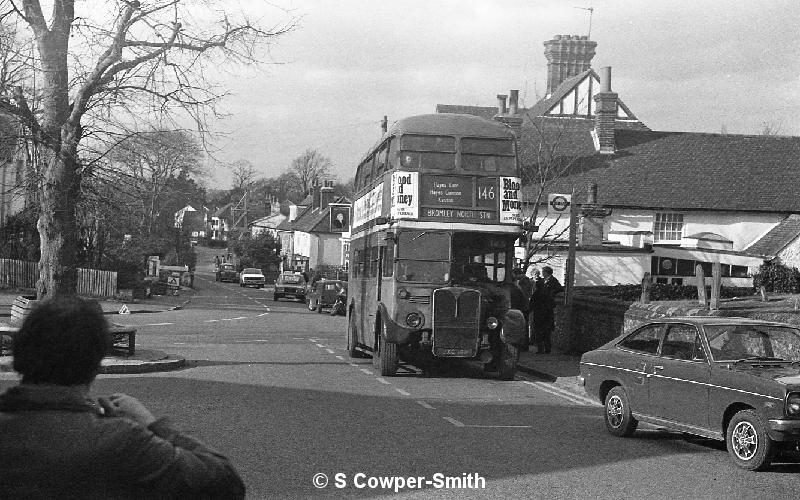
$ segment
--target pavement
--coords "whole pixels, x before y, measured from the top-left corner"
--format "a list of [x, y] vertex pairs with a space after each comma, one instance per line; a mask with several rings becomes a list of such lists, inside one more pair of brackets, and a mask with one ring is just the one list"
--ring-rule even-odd
[[[179, 356], [169, 355], [162, 351], [137, 347], [134, 355], [111, 355], [104, 358], [101, 363], [100, 373], [127, 374], [169, 371], [185, 366], [185, 358]], [[99, 300], [101, 307], [111, 323], [115, 324], [114, 316], [123, 317], [120, 310], [126, 309], [129, 314], [157, 313], [183, 308], [197, 291], [187, 288], [182, 288], [177, 296], [170, 295], [156, 296], [146, 299], [136, 299], [132, 301], [110, 300]], [[0, 353], [0, 372], [13, 372], [13, 358], [4, 351], [8, 346], [8, 338], [3, 339], [3, 335], [15, 332], [17, 327], [10, 325], [11, 316], [10, 311], [12, 303], [17, 296], [24, 295], [35, 295], [35, 291], [23, 289], [0, 289], [0, 342], [4, 342], [4, 348]]]
[[[584, 395], [584, 391], [579, 382], [579, 366], [580, 356], [571, 355], [555, 351], [548, 354], [537, 354], [533, 346], [529, 352], [521, 352], [517, 371], [543, 379], [573, 393]], [[104, 359], [101, 366], [101, 373], [142, 373], [173, 370], [185, 366], [185, 359], [181, 357], [171, 356], [161, 351], [138, 348], [133, 356], [109, 356]], [[124, 306], [132, 314], [156, 313], [183, 308], [190, 301], [197, 291], [189, 288], [181, 288], [178, 296], [166, 295], [130, 301], [107, 300], [98, 301], [112, 323], [115, 317]], [[14, 290], [0, 289], [0, 335], [10, 329], [10, 309], [14, 298], [20, 295], [34, 294], [33, 290]], [[12, 371], [12, 357], [0, 355], [0, 371]]]

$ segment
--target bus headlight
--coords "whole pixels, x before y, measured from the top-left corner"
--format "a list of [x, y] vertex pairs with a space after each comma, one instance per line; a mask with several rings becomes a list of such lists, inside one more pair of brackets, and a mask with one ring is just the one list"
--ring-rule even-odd
[[410, 293], [404, 288], [399, 288], [397, 292], [397, 297], [401, 299], [407, 299], [410, 297]]
[[800, 416], [800, 393], [794, 392], [787, 395], [786, 406], [786, 411], [788, 416]]
[[497, 318], [493, 317], [489, 317], [486, 322], [487, 326], [490, 330], [494, 330], [495, 329], [499, 326], [499, 322]]
[[411, 312], [406, 317], [406, 324], [413, 328], [417, 328], [421, 327], [424, 323], [424, 317], [420, 313], [416, 312]]

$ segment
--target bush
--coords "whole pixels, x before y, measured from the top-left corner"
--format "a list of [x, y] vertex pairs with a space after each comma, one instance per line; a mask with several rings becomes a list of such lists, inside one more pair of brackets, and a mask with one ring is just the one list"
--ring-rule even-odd
[[759, 268], [759, 272], [753, 276], [755, 289], [757, 290], [763, 285], [768, 292], [787, 293], [796, 293], [800, 292], [800, 271], [796, 268], [791, 268], [780, 263], [776, 259], [775, 261], [763, 263]]
[[[693, 285], [678, 285], [654, 283], [651, 287], [651, 292], [650, 297], [652, 301], [663, 301], [694, 300], [698, 300], [697, 287]], [[617, 285], [611, 288], [611, 298], [627, 301], [638, 301], [641, 296], [641, 285], [635, 284], [628, 285]], [[750, 287], [727, 287], [723, 286], [720, 290], [720, 298], [746, 297], [754, 294], [754, 289]], [[707, 286], [707, 297], [710, 297], [710, 287]]]

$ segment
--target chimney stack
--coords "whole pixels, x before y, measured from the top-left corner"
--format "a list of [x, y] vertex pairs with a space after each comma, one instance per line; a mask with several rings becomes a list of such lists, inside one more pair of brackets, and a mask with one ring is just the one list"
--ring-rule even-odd
[[320, 210], [325, 210], [333, 200], [334, 194], [333, 181], [324, 181], [324, 186], [319, 189], [320, 197], [319, 204]]
[[615, 151], [615, 123], [617, 112], [617, 104], [618, 94], [611, 90], [611, 67], [603, 67], [600, 74], [601, 82], [600, 92], [595, 94], [594, 99], [596, 103], [595, 110], [595, 134], [597, 150], [602, 154], [613, 154]]
[[384, 115], [382, 120], [381, 121], [381, 126], [382, 134], [386, 134], [386, 133], [388, 129], [388, 119], [386, 115]]
[[317, 181], [315, 181], [311, 189], [312, 201], [312, 210], [319, 208], [321, 187], [319, 185]]
[[554, 35], [553, 39], [544, 42], [548, 70], [547, 83], [547, 98], [566, 79], [584, 72], [591, 67], [591, 61], [595, 54], [596, 42], [589, 40], [587, 36], [569, 35]]
[[518, 115], [518, 102], [519, 90], [510, 90], [509, 110], [506, 109], [506, 100], [509, 96], [502, 94], [497, 94], [498, 104], [498, 112], [494, 117], [495, 120], [500, 122], [509, 127], [517, 138], [520, 137], [523, 121], [522, 117]]

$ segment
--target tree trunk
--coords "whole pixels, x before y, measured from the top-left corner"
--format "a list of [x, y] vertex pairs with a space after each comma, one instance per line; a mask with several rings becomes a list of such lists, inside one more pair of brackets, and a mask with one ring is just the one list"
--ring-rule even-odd
[[73, 154], [55, 155], [50, 159], [43, 176], [40, 200], [40, 214], [37, 224], [40, 237], [41, 257], [39, 263], [39, 279], [37, 283], [37, 296], [39, 300], [65, 295], [76, 294], [77, 278], [76, 254], [77, 250], [77, 230], [75, 204], [80, 194], [80, 179], [77, 173]]

